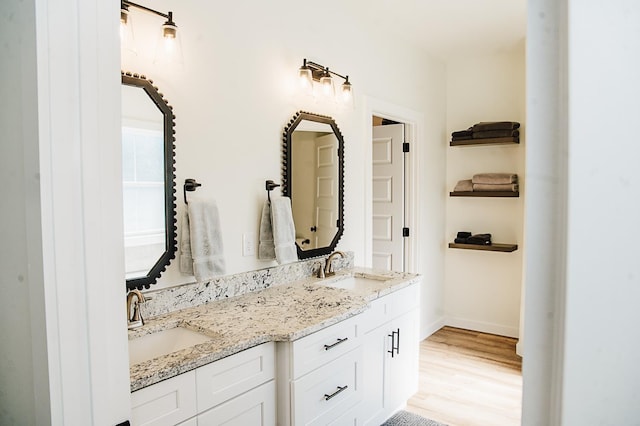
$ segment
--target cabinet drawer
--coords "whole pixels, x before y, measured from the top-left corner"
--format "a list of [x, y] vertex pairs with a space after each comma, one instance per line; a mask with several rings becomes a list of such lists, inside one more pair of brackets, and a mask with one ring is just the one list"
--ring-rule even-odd
[[275, 375], [275, 343], [266, 343], [230, 356], [196, 369], [197, 403], [197, 408], [199, 412], [206, 410], [273, 379]]
[[360, 315], [356, 316], [297, 340], [292, 343], [292, 373], [294, 379], [299, 377], [313, 370], [351, 350], [359, 345], [359, 337], [358, 328], [360, 324]]
[[151, 425], [158, 426], [163, 425], [172, 426], [193, 416], [197, 413], [196, 400], [195, 371], [191, 371], [131, 393], [132, 411], [132, 425], [136, 426]]
[[308, 374], [292, 383], [292, 397], [294, 412], [294, 425], [326, 425], [342, 416], [359, 403], [362, 395], [361, 385], [362, 357], [362, 348], [358, 347]]
[[274, 380], [264, 384], [203, 413], [197, 417], [197, 422], [198, 426], [217, 426], [221, 425], [230, 426], [274, 426], [276, 422], [276, 411], [275, 406], [276, 392]]
[[369, 309], [363, 313], [363, 332], [366, 333], [391, 320], [419, 306], [420, 288], [418, 282], [372, 301]]

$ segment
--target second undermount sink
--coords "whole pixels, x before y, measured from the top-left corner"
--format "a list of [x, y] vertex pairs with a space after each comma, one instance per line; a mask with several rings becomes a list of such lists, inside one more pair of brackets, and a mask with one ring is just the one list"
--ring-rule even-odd
[[139, 337], [129, 340], [129, 365], [132, 365], [165, 355], [212, 340], [213, 338], [207, 335], [181, 327], [175, 327]]
[[345, 278], [334, 281], [327, 282], [326, 285], [330, 287], [339, 288], [356, 291], [361, 290], [365, 290], [369, 289], [373, 286], [381, 285], [379, 284], [386, 279], [381, 278], [379, 279], [370, 277], [354, 276], [350, 276]]

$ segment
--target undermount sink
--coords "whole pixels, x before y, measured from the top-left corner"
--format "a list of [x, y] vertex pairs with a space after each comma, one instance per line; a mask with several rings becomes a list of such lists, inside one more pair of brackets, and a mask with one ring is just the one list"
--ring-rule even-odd
[[350, 276], [346, 278], [328, 282], [324, 285], [331, 287], [357, 291], [361, 289], [363, 290], [370, 289], [372, 285], [379, 285], [385, 279], [381, 279], [366, 277], [354, 276]]
[[129, 340], [129, 365], [132, 365], [165, 355], [212, 340], [213, 338], [204, 334], [181, 327], [175, 327], [139, 337]]

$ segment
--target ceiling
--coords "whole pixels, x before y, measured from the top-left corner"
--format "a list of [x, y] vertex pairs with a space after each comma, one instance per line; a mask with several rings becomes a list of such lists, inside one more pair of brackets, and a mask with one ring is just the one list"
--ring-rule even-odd
[[[359, 18], [367, 20], [369, 24], [393, 33], [398, 37], [410, 43], [415, 44], [439, 58], [445, 60], [469, 54], [484, 54], [510, 50], [526, 37], [526, 0], [368, 0], [359, 4], [358, 10], [352, 10]], [[352, 3], [346, 1], [343, 6]]]

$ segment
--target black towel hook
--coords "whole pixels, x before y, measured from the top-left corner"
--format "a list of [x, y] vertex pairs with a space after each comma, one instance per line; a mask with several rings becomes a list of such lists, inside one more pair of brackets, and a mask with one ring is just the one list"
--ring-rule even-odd
[[265, 188], [267, 191], [268, 198], [269, 202], [271, 201], [270, 198], [270, 192], [277, 187], [281, 186], [280, 185], [273, 182], [275, 181], [272, 180], [266, 180], [265, 183]]
[[190, 178], [186, 178], [183, 186], [183, 190], [184, 200], [185, 204], [188, 204], [186, 193], [187, 191], [192, 192], [202, 185], [196, 181], [197, 180]]

